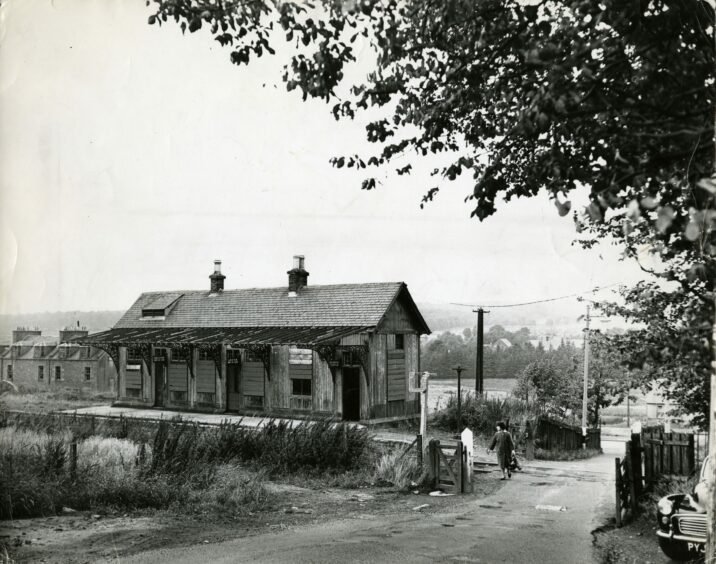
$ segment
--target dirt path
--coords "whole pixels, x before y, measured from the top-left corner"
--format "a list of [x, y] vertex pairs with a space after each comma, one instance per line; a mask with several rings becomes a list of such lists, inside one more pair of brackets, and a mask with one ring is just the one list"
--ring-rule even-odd
[[[282, 532], [269, 533], [213, 544], [201, 544], [179, 549], [158, 549], [118, 559], [109, 558], [102, 562], [192, 564], [196, 562], [232, 563], [239, 562], [279, 563], [363, 562], [372, 564], [382, 562], [430, 562], [585, 563], [593, 562], [591, 532], [607, 518], [611, 500], [613, 454], [606, 454], [590, 460], [562, 463], [532, 463], [496, 493], [482, 498], [464, 497], [452, 505], [436, 510], [432, 507], [417, 511], [407, 507], [402, 513], [379, 515], [368, 512], [349, 518], [296, 527]], [[416, 495], [409, 501], [416, 506], [430, 502], [432, 498]], [[488, 479], [498, 479], [493, 473]]]

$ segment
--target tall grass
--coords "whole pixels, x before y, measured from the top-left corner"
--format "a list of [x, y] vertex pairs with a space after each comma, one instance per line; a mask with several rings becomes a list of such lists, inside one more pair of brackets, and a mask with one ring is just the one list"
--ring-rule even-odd
[[401, 489], [405, 489], [420, 478], [422, 469], [418, 464], [413, 452], [406, 453], [398, 448], [384, 453], [378, 458], [375, 464], [374, 477], [376, 481], [391, 484]]
[[[462, 425], [468, 427], [476, 434], [489, 437], [495, 430], [496, 422], [501, 421], [509, 421], [511, 425], [523, 425], [527, 420], [534, 421], [542, 412], [535, 406], [513, 398], [486, 398], [467, 393], [462, 399], [461, 412]], [[450, 396], [444, 408], [433, 415], [432, 424], [436, 427], [450, 431], [456, 431], [458, 423], [457, 400], [456, 396]]]
[[[53, 514], [66, 505], [76, 510], [102, 507], [131, 509], [144, 507], [163, 508], [175, 505], [229, 510], [233, 513], [259, 508], [271, 498], [263, 483], [271, 475], [300, 472], [319, 474], [328, 471], [348, 471], [367, 464], [370, 440], [366, 430], [328, 421], [302, 423], [293, 427], [285, 422], [270, 421], [260, 430], [245, 429], [236, 424], [225, 424], [218, 427], [201, 427], [194, 424], [165, 422], [159, 425], [149, 446], [126, 439], [91, 437], [79, 439], [67, 430], [42, 431], [10, 427], [0, 428], [0, 518]], [[69, 459], [70, 443], [77, 440], [77, 468], [71, 473]], [[250, 467], [239, 472], [239, 464]]]

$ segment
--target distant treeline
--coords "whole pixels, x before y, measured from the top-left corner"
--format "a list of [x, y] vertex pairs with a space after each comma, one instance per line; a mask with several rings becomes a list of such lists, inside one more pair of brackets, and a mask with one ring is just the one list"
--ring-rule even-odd
[[[531, 363], [545, 358], [549, 353], [541, 343], [536, 346], [529, 342], [532, 338], [528, 328], [523, 328], [515, 332], [506, 331], [500, 324], [492, 327], [484, 334], [483, 378], [519, 378], [524, 369]], [[475, 378], [476, 335], [474, 330], [467, 328], [460, 335], [448, 331], [429, 341], [421, 347], [421, 370], [432, 372], [442, 379], [455, 378], [457, 373], [452, 369], [459, 364], [466, 369], [462, 374], [464, 378]], [[572, 354], [574, 347], [564, 343], [560, 348], [569, 349]]]

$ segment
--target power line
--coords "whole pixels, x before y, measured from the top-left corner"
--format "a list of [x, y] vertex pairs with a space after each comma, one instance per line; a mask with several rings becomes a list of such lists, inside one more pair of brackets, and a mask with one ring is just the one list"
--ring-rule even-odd
[[523, 306], [536, 304], [556, 301], [581, 296], [587, 294], [595, 293], [601, 290], [620, 285], [623, 283], [614, 283], [612, 284], [600, 287], [596, 287], [591, 290], [557, 297], [538, 300], [520, 303], [495, 305], [483, 305], [459, 303], [451, 302], [451, 305], [482, 308], [506, 308]]

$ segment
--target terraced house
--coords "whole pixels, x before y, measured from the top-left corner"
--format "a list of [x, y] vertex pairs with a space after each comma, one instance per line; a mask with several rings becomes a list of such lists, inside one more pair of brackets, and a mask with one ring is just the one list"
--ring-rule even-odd
[[115, 389], [116, 377], [115, 367], [106, 353], [99, 349], [80, 345], [74, 340], [87, 336], [88, 332], [80, 328], [65, 328], [59, 332], [59, 338], [44, 336], [41, 330], [21, 327], [12, 332], [12, 344], [0, 352], [0, 367], [2, 378], [26, 390], [67, 388], [74, 389], [90, 389], [98, 391], [111, 391]]
[[420, 335], [430, 332], [404, 282], [309, 286], [303, 256], [296, 256], [285, 287], [225, 290], [220, 261], [216, 261], [207, 291], [144, 292], [111, 330], [81, 339], [81, 343], [105, 349], [118, 367], [118, 405], [149, 406], [217, 412], [262, 413], [298, 416], [332, 416], [348, 420], [374, 421], [409, 418], [419, 412], [419, 395], [409, 392], [409, 373], [419, 371]]

